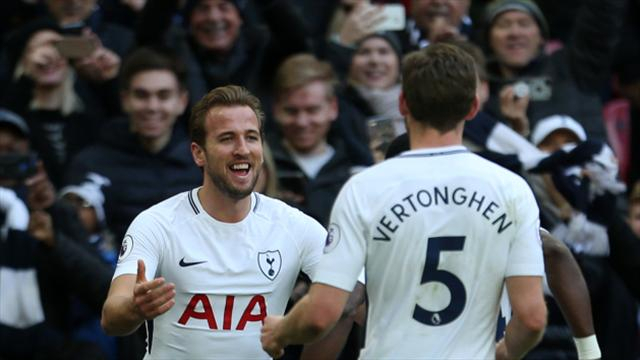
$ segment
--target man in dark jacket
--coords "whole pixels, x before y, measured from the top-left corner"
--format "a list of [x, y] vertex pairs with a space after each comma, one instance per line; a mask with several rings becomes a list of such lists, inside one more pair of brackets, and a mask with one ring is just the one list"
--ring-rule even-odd
[[338, 117], [338, 102], [333, 87], [336, 80], [330, 64], [320, 61], [310, 54], [300, 54], [288, 58], [281, 66], [276, 74], [275, 87], [274, 115], [282, 136], [274, 136], [269, 140], [283, 197], [288, 201], [326, 226], [331, 208], [340, 189], [353, 172], [354, 164], [341, 141], [336, 139], [330, 143], [327, 136], [331, 125]]
[[142, 13], [137, 33], [138, 44], [162, 44], [173, 49], [188, 66], [187, 85], [193, 105], [212, 88], [229, 84], [241, 85], [262, 96], [278, 65], [286, 56], [307, 50], [309, 45], [303, 21], [288, 1], [279, 0], [259, 1], [254, 2], [267, 26], [257, 25], [255, 20], [247, 19], [247, 1], [239, 0], [188, 0], [182, 11], [187, 31], [177, 26], [171, 26], [175, 14], [179, 9], [179, 0], [148, 1]]
[[156, 203], [180, 192], [194, 187], [201, 183], [201, 172], [192, 161], [188, 139], [182, 126], [175, 126], [176, 121], [186, 108], [188, 95], [184, 83], [184, 71], [169, 55], [143, 47], [129, 57], [123, 67], [121, 99], [123, 108], [128, 115], [128, 119], [117, 119], [105, 126], [101, 142], [80, 152], [70, 166], [69, 183], [79, 183], [90, 171], [108, 179], [112, 185], [104, 187], [106, 219], [119, 244], [129, 224], [139, 212]]
[[[620, 30], [625, 1], [621, 0], [604, 1], [596, 0], [584, 1], [581, 7], [577, 9], [571, 42], [562, 49], [548, 55], [542, 51], [549, 33], [546, 20], [537, 5], [532, 0], [501, 0], [489, 6], [486, 13], [487, 30], [484, 37], [492, 60], [489, 64], [491, 96], [487, 105], [488, 111], [509, 123], [522, 134], [526, 135], [539, 119], [555, 114], [565, 114], [571, 116], [583, 125], [589, 137], [603, 139], [605, 135], [601, 112], [602, 105], [598, 95], [608, 78], [613, 49]], [[505, 109], [506, 105], [527, 107], [527, 118], [512, 118]]]

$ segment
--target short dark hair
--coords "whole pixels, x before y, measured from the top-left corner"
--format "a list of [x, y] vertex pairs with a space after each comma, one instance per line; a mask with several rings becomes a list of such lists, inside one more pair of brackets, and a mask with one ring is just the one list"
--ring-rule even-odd
[[231, 85], [216, 88], [212, 90], [207, 94], [193, 107], [189, 123], [189, 130], [191, 141], [201, 146], [204, 146], [206, 137], [205, 122], [208, 113], [215, 107], [248, 106], [252, 109], [256, 116], [259, 126], [261, 135], [263, 135], [264, 112], [262, 111], [260, 100], [245, 88], [240, 86]]
[[478, 75], [474, 59], [465, 51], [456, 46], [442, 43], [437, 43], [407, 55], [403, 61], [402, 70], [402, 86], [403, 94], [412, 117], [417, 121], [427, 125], [441, 132], [452, 130], [469, 112], [475, 98], [478, 82]]
[[121, 90], [127, 90], [131, 84], [132, 78], [141, 72], [157, 70], [166, 70], [172, 72], [176, 77], [178, 84], [181, 89], [186, 89], [186, 70], [183, 63], [179, 59], [173, 52], [167, 49], [148, 47], [142, 47], [137, 49], [127, 56], [123, 64], [120, 76], [120, 86]]

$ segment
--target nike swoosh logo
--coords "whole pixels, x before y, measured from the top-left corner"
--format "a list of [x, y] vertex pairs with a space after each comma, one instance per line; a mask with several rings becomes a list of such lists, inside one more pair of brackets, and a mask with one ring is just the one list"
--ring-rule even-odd
[[182, 267], [187, 267], [196, 265], [201, 264], [207, 262], [206, 260], [202, 261], [190, 262], [184, 262], [184, 257], [180, 260], [179, 265]]

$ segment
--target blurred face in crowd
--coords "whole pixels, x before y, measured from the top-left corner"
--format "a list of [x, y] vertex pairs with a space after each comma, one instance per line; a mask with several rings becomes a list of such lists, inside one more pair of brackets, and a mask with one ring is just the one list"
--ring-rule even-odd
[[76, 209], [79, 219], [88, 233], [95, 233], [98, 229], [98, 220], [96, 212], [92, 205], [80, 196], [74, 193], [66, 193], [62, 198], [63, 201]]
[[351, 80], [357, 84], [365, 86], [372, 89], [387, 89], [398, 83], [399, 77], [399, 61], [398, 57], [389, 43], [384, 39], [377, 37], [372, 37], [362, 42], [353, 56], [349, 75]]
[[36, 85], [44, 87], [54, 87], [62, 84], [68, 74], [69, 69], [67, 60], [59, 52], [54, 45], [56, 41], [62, 39], [62, 35], [50, 30], [43, 30], [35, 33], [29, 40], [24, 51], [22, 61], [25, 73], [34, 81]]
[[[25, 155], [29, 153], [29, 141], [12, 125], [0, 122], [0, 158], [7, 155]], [[13, 179], [0, 178], [0, 186], [12, 188], [17, 185], [17, 181]]]
[[206, 133], [204, 149], [195, 143], [191, 145], [193, 157], [197, 165], [204, 169], [205, 181], [211, 181], [217, 190], [231, 199], [239, 200], [250, 195], [256, 185], [263, 163], [263, 148], [259, 122], [253, 110], [247, 106], [218, 106], [209, 110], [204, 125]]
[[636, 236], [640, 237], [640, 200], [635, 200], [637, 201], [632, 202], [629, 207], [629, 224], [632, 230]]
[[332, 121], [336, 119], [338, 112], [336, 96], [329, 96], [328, 88], [329, 84], [320, 80], [317, 80], [280, 96], [274, 104], [274, 115], [281, 128], [285, 141], [297, 152], [308, 154], [316, 153], [321, 150], [326, 141], [326, 137]]
[[435, 18], [440, 17], [445, 18], [449, 24], [456, 27], [460, 25], [463, 17], [467, 14], [470, 4], [470, 0], [413, 0], [411, 4], [411, 15], [419, 29], [428, 30]]
[[187, 104], [187, 93], [181, 88], [175, 75], [170, 70], [151, 70], [139, 72], [133, 76], [127, 89], [123, 91], [121, 95], [123, 107], [129, 116], [132, 131], [144, 139], [153, 140], [170, 136], [177, 117], [183, 113]]
[[90, 16], [96, 6], [96, 0], [47, 0], [46, 3], [50, 12], [57, 21], [62, 25], [66, 25], [84, 21], [86, 19]]
[[501, 65], [511, 68], [521, 68], [529, 64], [539, 53], [543, 43], [543, 38], [539, 27], [534, 17], [525, 12], [517, 11], [507, 11], [502, 14], [498, 15], [490, 29], [489, 34], [489, 40], [490, 46]]
[[574, 144], [580, 142], [579, 138], [572, 130], [561, 128], [552, 132], [548, 135], [538, 144], [538, 148], [542, 150], [550, 153], [561, 149], [564, 145], [574, 143]]
[[234, 4], [226, 0], [200, 0], [191, 13], [190, 24], [191, 33], [197, 44], [207, 50], [220, 53], [226, 53], [231, 49], [238, 38], [242, 23], [242, 19], [238, 10]]

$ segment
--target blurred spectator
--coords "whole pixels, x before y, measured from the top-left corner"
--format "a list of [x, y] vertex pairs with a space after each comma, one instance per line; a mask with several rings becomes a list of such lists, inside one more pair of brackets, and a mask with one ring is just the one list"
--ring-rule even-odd
[[640, 182], [637, 182], [634, 186], [629, 197], [628, 219], [629, 225], [634, 234], [638, 237], [640, 237]]
[[406, 29], [402, 38], [403, 50], [405, 53], [409, 51], [428, 46], [432, 42], [453, 38], [460, 39], [465, 39], [470, 37], [472, 29], [472, 24], [471, 19], [468, 15], [471, 0], [411, 0], [411, 9]]
[[14, 46], [12, 59], [15, 63], [15, 79], [12, 84], [13, 89], [5, 101], [10, 108], [20, 114], [26, 121], [31, 130], [30, 137], [33, 150], [40, 154], [48, 174], [55, 185], [60, 186], [70, 158], [97, 138], [99, 128], [103, 121], [103, 114], [96, 99], [85, 84], [76, 82], [76, 70], [71, 66], [70, 59], [63, 56], [56, 44], [63, 39], [60, 28], [50, 21], [40, 20], [26, 25], [13, 35], [10, 43]]
[[[23, 162], [30, 151], [27, 137], [28, 129], [25, 122], [17, 116], [12, 117], [0, 116], [0, 214], [0, 271], [2, 278], [0, 285], [0, 301], [3, 306], [0, 312], [0, 356], [4, 359], [72, 359], [81, 358], [106, 359], [105, 355], [95, 343], [73, 339], [74, 326], [72, 313], [74, 304], [69, 298], [73, 295], [94, 317], [98, 315], [108, 289], [112, 271], [89, 246], [87, 235], [79, 222], [74, 209], [55, 201], [55, 193], [42, 166]], [[30, 214], [26, 211], [25, 202], [30, 210]]]
[[281, 136], [271, 136], [269, 140], [276, 166], [281, 191], [280, 196], [326, 226], [333, 202], [343, 184], [352, 175], [354, 164], [351, 160], [341, 139], [333, 139], [329, 142], [328, 135], [331, 124], [338, 116], [338, 102], [334, 90], [336, 79], [329, 63], [319, 61], [311, 54], [299, 54], [287, 59], [278, 70], [276, 74], [274, 97], [274, 117], [281, 131]]
[[69, 173], [69, 183], [76, 184], [82, 181], [88, 173], [95, 173], [108, 180], [111, 185], [103, 188], [105, 199], [105, 216], [119, 246], [126, 229], [137, 214], [153, 204], [184, 190], [197, 186], [201, 181], [201, 172], [192, 161], [188, 138], [182, 126], [175, 126], [176, 120], [184, 111], [187, 105], [188, 94], [185, 88], [185, 70], [176, 60], [168, 54], [147, 48], [141, 48], [132, 53], [123, 67], [121, 82], [122, 90], [122, 107], [128, 115], [128, 119], [117, 119], [105, 125], [99, 143], [84, 150], [72, 161]]
[[374, 116], [383, 117], [393, 120], [397, 136], [406, 131], [402, 117], [398, 109], [398, 100], [401, 88], [400, 81], [400, 64], [402, 56], [398, 40], [393, 33], [384, 32], [370, 35], [359, 42], [352, 59], [346, 88], [344, 92], [345, 98], [357, 107], [365, 116], [370, 117]]
[[[585, 0], [576, 12], [572, 41], [564, 48], [548, 56], [542, 51], [549, 32], [546, 20], [537, 5], [532, 0], [498, 0], [487, 7], [485, 41], [492, 60], [489, 65], [491, 96], [487, 105], [489, 111], [511, 125], [524, 135], [542, 118], [555, 114], [567, 114], [580, 122], [589, 136], [598, 139], [605, 139], [604, 127], [602, 123], [602, 105], [598, 95], [608, 79], [612, 51], [619, 33], [625, 0], [603, 1]], [[527, 118], [513, 118], [504, 111], [504, 103], [507, 99], [527, 108]], [[524, 86], [516, 83], [523, 82]]]
[[173, 49], [185, 62], [187, 69], [187, 87], [189, 91], [191, 102], [195, 104], [209, 89], [228, 84], [242, 85], [258, 95], [265, 95], [264, 91], [269, 88], [276, 68], [286, 56], [309, 49], [308, 37], [298, 14], [288, 1], [265, 0], [256, 2], [267, 27], [244, 19], [244, 12], [247, 2], [243, 0], [188, 0], [182, 10], [187, 31], [173, 24], [174, 15], [178, 12], [180, 1], [176, 0], [148, 1], [142, 13], [137, 33], [138, 44], [163, 44]]
[[[117, 101], [117, 86], [116, 77], [119, 71], [121, 59], [132, 47], [134, 38], [132, 32], [121, 26], [109, 23], [104, 21], [96, 0], [44, 0], [49, 15], [38, 18], [35, 22], [47, 22], [57, 25], [59, 34], [76, 38], [81, 37], [92, 44], [90, 49], [88, 44], [82, 47], [91, 50], [74, 55], [73, 66], [79, 76], [76, 81], [82, 81], [86, 87], [81, 93], [90, 92], [100, 101], [103, 109], [110, 117], [120, 113], [119, 105]], [[0, 65], [9, 69], [6, 75], [11, 76], [20, 53], [15, 54], [15, 44], [10, 41], [3, 46], [7, 54]], [[10, 79], [6, 77], [0, 80], [5, 85]], [[73, 46], [77, 52], [79, 45]], [[22, 31], [19, 27], [16, 32]]]

